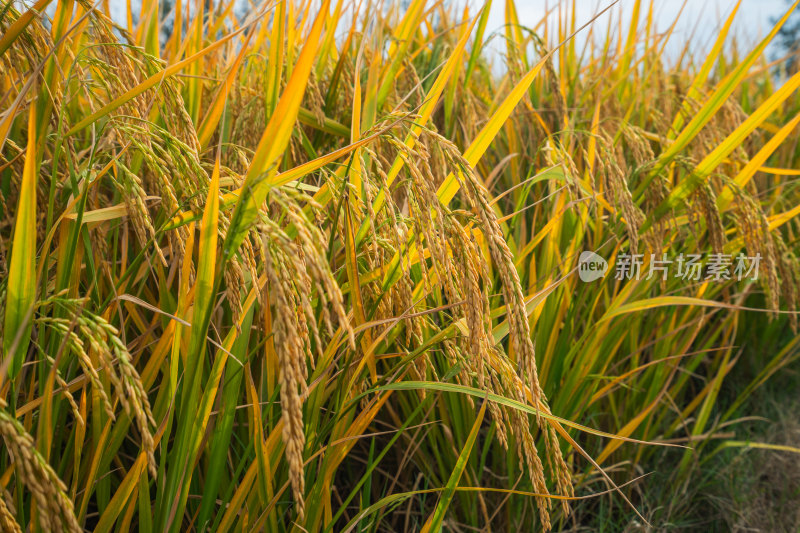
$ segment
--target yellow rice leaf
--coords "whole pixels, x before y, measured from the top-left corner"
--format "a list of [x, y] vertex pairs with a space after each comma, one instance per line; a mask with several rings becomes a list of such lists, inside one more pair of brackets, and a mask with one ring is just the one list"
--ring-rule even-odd
[[[112, 220], [128, 216], [128, 205], [124, 203], [120, 203], [112, 206], [84, 212], [82, 218], [82, 222], [88, 224]], [[63, 218], [67, 220], [77, 220], [77, 213], [73, 212], [64, 215]], [[144, 199], [145, 203], [160, 200], [160, 196], [146, 196]]]
[[226, 77], [197, 132], [198, 140], [202, 149], [206, 148], [222, 116], [228, 97], [229, 91], [236, 78], [239, 69], [244, 58], [249, 51], [248, 44], [254, 32], [250, 32], [241, 45], [241, 50], [229, 67], [229, 71]]
[[47, 6], [53, 0], [40, 0], [19, 16], [19, 18], [10, 25], [6, 31], [0, 38], [0, 56], [4, 53], [26, 28], [34, 18], [38, 16]]
[[377, 109], [381, 108], [395, 82], [395, 78], [406, 57], [406, 53], [412, 43], [414, 34], [419, 27], [423, 16], [426, 0], [413, 0], [395, 33], [388, 52], [389, 61], [384, 68], [381, 74], [382, 82], [377, 95]]
[[633, 56], [637, 42], [639, 15], [641, 4], [641, 0], [635, 0], [632, 10], [630, 26], [628, 32], [624, 50], [624, 54], [619, 65], [621, 71], [627, 69]]
[[[336, 49], [335, 42], [336, 30], [343, 6], [343, 0], [338, 0], [337, 4], [326, 25], [327, 30], [320, 49], [319, 57], [321, 58], [317, 65], [316, 74], [318, 78], [322, 76], [326, 64], [326, 60], [335, 60]], [[351, 32], [355, 27], [351, 26]]]
[[740, 441], [725, 441], [720, 446], [720, 448], [742, 447], [747, 448], [762, 449], [776, 451], [781, 451], [800, 454], [800, 448], [786, 445], [782, 445], [758, 442]]
[[[662, 171], [700, 132], [722, 106], [727, 99], [746, 77], [749, 69], [795, 9], [800, 4], [800, 0], [796, 0], [789, 10], [776, 24], [770, 32], [731, 73], [724, 78], [702, 106], [693, 116], [692, 120], [687, 124], [669, 147], [659, 155], [657, 163], [650, 174], [650, 179]], [[641, 231], [647, 230], [652, 223], [652, 217], [647, 220]], [[660, 216], [669, 208], [657, 209], [655, 216]], [[646, 180], [641, 188], [649, 184]]]
[[[630, 420], [620, 429], [615, 433], [618, 435], [628, 437], [644, 422], [655, 407], [661, 404], [662, 400], [661, 394], [655, 400], [650, 403]], [[602, 464], [612, 453], [622, 445], [622, 441], [614, 440], [607, 443], [603, 450], [595, 459], [598, 464]]]
[[779, 168], [762, 166], [757, 171], [776, 175], [795, 176], [800, 176], [800, 170], [794, 169]]
[[325, 22], [330, 0], [325, 0], [307, 38], [288, 83], [262, 136], [247, 172], [242, 194], [236, 207], [226, 240], [223, 252], [228, 259], [239, 247], [256, 216], [258, 210], [264, 202], [271, 185], [271, 180], [277, 173], [277, 165], [290, 140], [316, 54], [321, 32]]
[[[425, 100], [419, 111], [419, 118], [411, 127], [409, 133], [403, 143], [410, 148], [414, 147], [417, 137], [429, 120], [449, 80], [459, 64], [469, 37], [474, 26], [479, 19], [475, 17], [464, 32], [457, 45], [437, 77], [433, 85], [426, 95]], [[404, 158], [398, 155], [395, 159], [387, 175], [386, 180], [387, 187], [391, 185], [405, 164]], [[377, 212], [382, 208], [385, 201], [385, 190], [381, 189], [374, 203], [373, 210]]]
[[783, 213], [770, 217], [769, 218], [769, 230], [771, 231], [777, 228], [791, 220], [800, 214], [800, 204], [792, 209]]
[[258, 479], [261, 483], [258, 488], [264, 492], [260, 495], [268, 501], [273, 498], [272, 478], [272, 471], [269, 465], [269, 454], [263, 434], [261, 405], [258, 393], [255, 387], [249, 363], [247, 363], [244, 368], [245, 374], [244, 380], [251, 412], [252, 437], [257, 451], [256, 456]]
[[267, 72], [266, 92], [265, 96], [266, 108], [267, 113], [272, 113], [277, 104], [282, 74], [284, 59], [284, 44], [286, 21], [287, 2], [279, 2], [276, 8], [276, 12], [273, 20], [269, 54], [269, 63], [270, 67]]
[[667, 134], [668, 138], [673, 139], [675, 135], [683, 126], [685, 118], [689, 111], [691, 102], [699, 97], [699, 88], [707, 83], [711, 69], [716, 63], [719, 56], [722, 51], [725, 40], [735, 17], [741, 4], [741, 0], [739, 0], [733, 8], [727, 20], [720, 30], [714, 45], [705, 59], [692, 84], [686, 93], [681, 111], [675, 117], [672, 126]]
[[8, 373], [11, 380], [19, 373], [29, 345], [36, 283], [36, 186], [38, 170], [36, 143], [36, 106], [31, 104], [28, 127], [28, 139], [17, 211], [15, 215], [14, 232], [9, 263], [4, 323], [3, 352], [4, 364], [8, 363]]
[[[350, 142], [352, 144], [356, 142], [360, 136], [360, 124], [361, 118], [360, 114], [362, 102], [360, 76], [355, 76], [351, 123]], [[361, 161], [360, 154], [360, 150], [356, 149], [351, 157], [351, 164], [349, 176], [353, 191], [356, 197], [356, 205], [360, 203], [362, 191]], [[360, 62], [360, 56], [356, 63], [356, 72], [359, 72]]]
[[[660, 307], [671, 306], [689, 306], [708, 307], [726, 309], [738, 311], [754, 311], [767, 312], [763, 309], [746, 307], [710, 300], [700, 298], [676, 296], [664, 296], [640, 300], [611, 309], [602, 317], [599, 320], [596, 324], [624, 314], [643, 311]], [[790, 311], [771, 310], [768, 312], [787, 313], [794, 313]]]
[[[104, 454], [102, 453], [93, 453], [86, 479], [86, 486], [90, 487], [94, 485], [97, 479], [99, 467]], [[107, 445], [112, 425], [112, 421], [108, 420], [105, 424], [97, 442], [96, 449], [101, 450]], [[83, 522], [87, 512], [90, 498], [93, 494], [93, 491], [87, 490], [82, 495], [80, 510], [77, 515], [79, 522]], [[145, 466], [146, 456], [142, 464], [142, 469]]]
[[[758, 152], [737, 175], [733, 181], [740, 187], [745, 187], [755, 173], [759, 171], [764, 172], [766, 167], [761, 166], [783, 142], [789, 134], [795, 130], [800, 122], [800, 112], [775, 134]], [[719, 207], [723, 208], [729, 204], [732, 199], [732, 191], [727, 186], [719, 196], [717, 203]], [[794, 171], [799, 175], [800, 171]]]
[[800, 87], [800, 72], [798, 72], [766, 100], [718, 146], [697, 165], [690, 176], [679, 183], [671, 192], [642, 227], [642, 231], [646, 231], [651, 225], [653, 221], [686, 198], [737, 148], [741, 145], [748, 136]]
[[119, 487], [116, 490], [113, 497], [107, 506], [94, 530], [95, 532], [104, 533], [111, 531], [114, 524], [130, 498], [141, 476], [145, 470], [147, 456], [145, 451], [142, 451], [133, 466], [127, 473]]

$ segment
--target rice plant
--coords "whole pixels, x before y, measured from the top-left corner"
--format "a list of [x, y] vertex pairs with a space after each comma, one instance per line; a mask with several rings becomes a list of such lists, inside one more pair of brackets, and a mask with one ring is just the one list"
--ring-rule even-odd
[[[39, 0], [33, 4], [4, 0], [0, 7], [0, 308], [2, 339], [0, 358], [0, 525], [3, 531], [399, 531], [561, 529], [572, 523], [571, 509], [603, 494], [638, 513], [631, 487], [648, 455], [666, 445], [684, 455], [673, 477], [680, 484], [720, 445], [719, 429], [731, 426], [736, 407], [773, 375], [798, 359], [800, 176], [800, 77], [769, 63], [764, 50], [798, 4], [794, 4], [761, 41], [743, 47], [731, 33], [736, 4], [708, 52], [698, 56], [689, 44], [677, 59], [663, 52], [672, 35], [653, 31], [654, 3], [635, 1], [630, 18], [613, 8], [606, 28], [578, 19], [568, 3], [532, 28], [519, 22], [514, 0], [506, 0], [503, 28], [488, 29], [490, 1], [481, 6], [440, 1], [380, 2], [266, 0], [241, 8], [236, 2]], [[760, 276], [743, 280], [700, 263], [690, 276], [666, 276], [672, 259], [690, 254], [728, 260], [758, 257]], [[758, 354], [752, 381], [724, 411], [718, 407], [718, 393], [746, 347]], [[593, 251], [613, 265], [635, 258], [637, 271], [655, 276], [607, 275], [587, 283], [578, 275], [583, 251]], [[124, 7], [125, 23], [112, 19], [112, 7]], [[588, 35], [582, 48], [573, 37], [578, 31]], [[486, 45], [500, 42], [502, 56]]]

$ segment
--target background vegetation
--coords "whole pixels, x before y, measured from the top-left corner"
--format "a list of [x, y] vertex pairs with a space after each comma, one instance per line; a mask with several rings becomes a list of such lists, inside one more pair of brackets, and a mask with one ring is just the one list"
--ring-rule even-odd
[[[306, 0], [258, 3], [241, 18], [233, 3], [177, 0], [169, 13], [149, 0], [121, 26], [110, 20], [108, 3], [40, 0], [30, 7], [7, 1], [0, 6], [0, 314], [3, 318], [0, 366], [0, 528], [6, 531], [456, 531], [709, 526], [692, 520], [701, 478], [736, 462], [732, 450], [793, 454], [793, 444], [746, 432], [757, 396], [798, 359], [800, 114], [800, 76], [766, 60], [765, 49], [798, 4], [791, 5], [763, 41], [745, 46], [729, 35], [736, 4], [707, 55], [697, 55], [688, 42], [678, 59], [662, 53], [672, 31], [654, 32], [653, 3], [635, 2], [631, 18], [611, 17], [606, 27], [581, 26], [567, 2], [534, 28], [520, 25], [513, 0], [505, 1], [505, 25], [498, 34], [487, 33], [488, 11], [428, 0], [385, 3]], [[654, 258], [692, 253], [761, 256], [759, 281], [666, 278], [580, 281], [576, 266], [582, 250], [593, 250], [613, 264], [622, 253], [642, 253], [646, 271]], [[499, 58], [484, 50], [490, 39], [501, 39], [509, 53]], [[570, 37], [580, 29], [599, 45], [580, 47]]]

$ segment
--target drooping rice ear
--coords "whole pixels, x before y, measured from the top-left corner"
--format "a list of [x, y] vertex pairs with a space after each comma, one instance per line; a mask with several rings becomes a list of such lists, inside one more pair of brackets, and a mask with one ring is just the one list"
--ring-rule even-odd
[[36, 448], [33, 439], [19, 422], [4, 409], [4, 404], [0, 404], [0, 435], [5, 443], [7, 451], [14, 463], [17, 474], [30, 492], [38, 508], [38, 519], [44, 531], [63, 531], [71, 533], [79, 533], [83, 530], [76, 520], [72, 503], [67, 494], [67, 488], [52, 468], [45, 460]]
[[22, 533], [22, 530], [4, 501], [5, 497], [0, 498], [0, 530], [4, 533]]

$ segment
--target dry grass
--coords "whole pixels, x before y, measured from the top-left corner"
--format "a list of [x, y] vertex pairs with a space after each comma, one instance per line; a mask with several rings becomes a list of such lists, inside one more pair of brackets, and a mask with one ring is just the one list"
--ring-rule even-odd
[[[724, 517], [732, 531], [787, 532], [797, 531], [800, 526], [800, 470], [794, 456], [776, 451], [749, 450], [746, 457], [735, 458], [728, 467], [730, 474], [723, 470], [720, 477], [727, 478], [731, 484], [730, 503], [722, 503]], [[771, 424], [760, 438], [765, 442], [785, 446], [800, 448], [800, 427], [795, 420], [787, 417]], [[750, 472], [753, 479], [749, 481], [753, 484], [745, 491], [741, 490], [742, 470]], [[781, 410], [788, 406], [780, 406]]]

